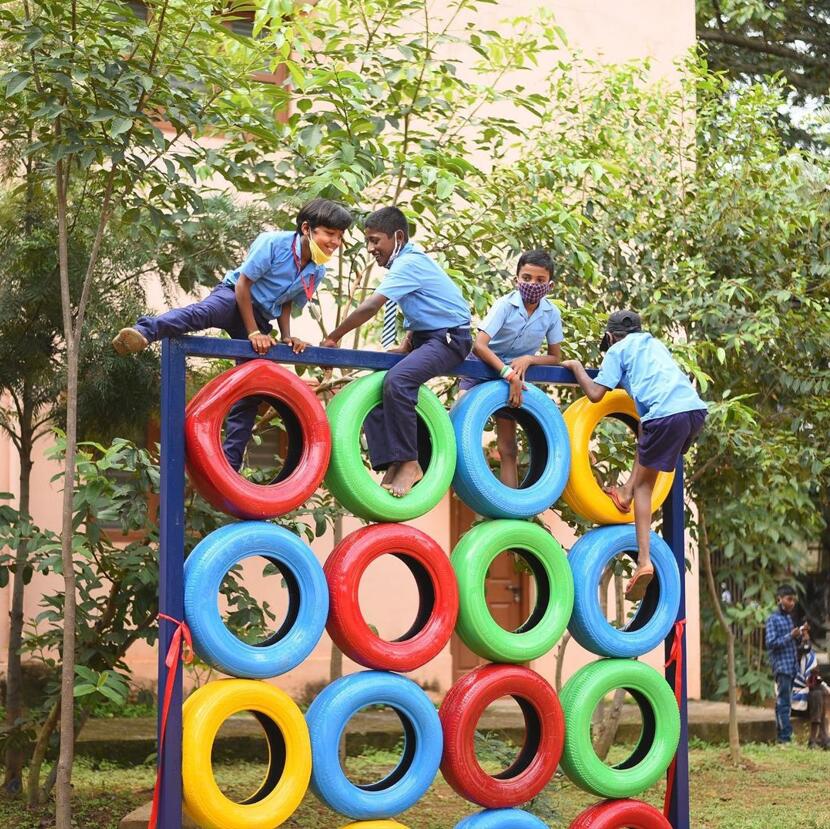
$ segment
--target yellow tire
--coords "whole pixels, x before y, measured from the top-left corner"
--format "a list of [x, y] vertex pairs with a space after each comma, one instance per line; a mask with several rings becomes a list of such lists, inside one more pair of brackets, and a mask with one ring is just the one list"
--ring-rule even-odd
[[[571, 509], [586, 520], [596, 524], [620, 524], [632, 522], [634, 518], [633, 508], [626, 514], [620, 512], [608, 496], [603, 492], [592, 471], [589, 450], [593, 432], [603, 417], [615, 416], [632, 424], [640, 423], [634, 402], [624, 390], [618, 389], [607, 393], [599, 403], [593, 403], [586, 397], [582, 397], [569, 406], [563, 416], [568, 429], [571, 446], [571, 462], [570, 475], [562, 497]], [[652, 496], [652, 513], [658, 509], [670, 492], [675, 473], [659, 472]]]
[[[188, 815], [204, 829], [273, 829], [286, 821], [299, 806], [307, 790], [311, 772], [311, 751], [309, 735], [305, 720], [300, 710], [286, 693], [264, 682], [244, 679], [227, 679], [209, 683], [193, 693], [183, 706], [183, 724], [182, 769], [184, 805]], [[269, 750], [268, 773], [255, 793], [241, 803], [233, 802], [221, 791], [214, 778], [211, 760], [212, 747], [219, 728], [228, 717], [243, 711], [249, 711], [257, 717], [266, 734]]]

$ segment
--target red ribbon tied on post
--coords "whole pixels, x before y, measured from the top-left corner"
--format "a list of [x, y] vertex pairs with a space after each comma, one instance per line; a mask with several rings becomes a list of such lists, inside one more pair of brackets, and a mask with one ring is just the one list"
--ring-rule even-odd
[[[679, 709], [682, 703], [683, 687], [683, 644], [686, 619], [679, 619], [674, 626], [674, 635], [668, 659], [664, 667], [675, 664], [674, 687], [676, 700]], [[664, 814], [668, 819], [675, 780], [677, 758], [675, 754], [667, 773], [667, 784], [663, 810]]]
[[180, 659], [186, 664], [192, 663], [193, 657], [192, 636], [187, 624], [163, 613], [159, 613], [157, 618], [166, 620], [176, 625], [165, 659], [167, 674], [162, 710], [156, 780], [154, 790], [151, 814], [148, 825], [148, 829], [156, 829], [157, 825], [164, 750], [168, 716], [171, 703], [178, 663]]

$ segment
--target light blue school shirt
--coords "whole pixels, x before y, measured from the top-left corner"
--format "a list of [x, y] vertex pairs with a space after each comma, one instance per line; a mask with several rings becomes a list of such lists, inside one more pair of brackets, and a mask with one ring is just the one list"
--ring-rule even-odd
[[561, 314], [558, 308], [547, 299], [543, 297], [530, 317], [518, 289], [514, 291], [496, 301], [480, 325], [479, 330], [487, 333], [491, 338], [488, 346], [504, 361], [515, 359], [520, 356], [536, 354], [545, 340], [550, 346], [563, 341]]
[[631, 333], [608, 349], [594, 382], [611, 389], [623, 386], [635, 403], [642, 422], [688, 411], [706, 410], [707, 406], [696, 393], [690, 381], [675, 362], [665, 345], [646, 332]]
[[252, 300], [269, 319], [278, 318], [283, 304], [290, 300], [296, 309], [306, 306], [307, 298], [303, 280], [316, 291], [326, 277], [325, 265], [316, 265], [311, 261], [298, 273], [294, 254], [301, 258], [301, 236], [293, 231], [272, 231], [261, 233], [251, 246], [244, 262], [235, 270], [227, 273], [224, 282], [235, 286], [241, 273], [252, 281], [251, 292]]
[[469, 308], [458, 287], [436, 262], [411, 242], [407, 242], [393, 262], [388, 272], [375, 291], [380, 294], [398, 303], [404, 313], [404, 326], [406, 330], [419, 331], [469, 326], [471, 319]]

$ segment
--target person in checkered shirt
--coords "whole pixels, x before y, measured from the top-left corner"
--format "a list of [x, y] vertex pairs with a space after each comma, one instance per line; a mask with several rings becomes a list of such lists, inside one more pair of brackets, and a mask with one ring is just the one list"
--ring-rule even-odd
[[776, 713], [777, 739], [779, 746], [791, 743], [793, 731], [790, 716], [793, 682], [798, 670], [798, 645], [807, 633], [805, 626], [794, 627], [791, 616], [796, 604], [796, 591], [791, 585], [783, 584], [778, 589], [776, 593], [778, 608], [766, 621], [765, 634], [768, 657], [774, 675], [776, 688]]

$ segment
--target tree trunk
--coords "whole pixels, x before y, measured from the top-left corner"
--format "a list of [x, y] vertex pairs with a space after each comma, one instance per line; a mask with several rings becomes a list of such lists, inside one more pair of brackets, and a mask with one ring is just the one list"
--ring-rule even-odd
[[[332, 640], [330, 655], [330, 670], [329, 683], [333, 682], [337, 679], [341, 678], [343, 674], [343, 653]], [[334, 521], [333, 528], [333, 539], [335, 548], [342, 541], [343, 533], [343, 520], [342, 515], [337, 515]], [[346, 753], [346, 740], [345, 729], [341, 735], [338, 747], [338, 751], [341, 764], [345, 761]]]
[[[67, 377], [66, 444], [64, 464], [64, 482], [62, 506], [62, 562], [64, 586], [64, 610], [60, 697], [60, 745], [57, 771], [56, 812], [56, 829], [72, 829], [71, 777], [74, 754], [74, 695], [76, 592], [72, 542], [73, 538], [73, 503], [75, 476], [77, 430], [78, 375], [80, 332], [76, 335], [73, 319], [69, 277], [67, 204], [68, 173], [63, 162], [59, 160], [56, 164], [56, 195], [58, 222], [58, 252], [64, 336], [66, 343]], [[82, 327], [82, 307], [78, 315], [78, 328]]]
[[[603, 714], [594, 742], [594, 749], [600, 760], [605, 760], [616, 737], [626, 692], [624, 688], [616, 688], [610, 709]], [[616, 622], [620, 628], [624, 623], [624, 602], [623, 581], [621, 573], [614, 573]], [[603, 583], [607, 586], [607, 582], [603, 578]], [[607, 593], [604, 589], [603, 596]]]
[[727, 648], [727, 667], [729, 710], [729, 736], [730, 760], [736, 766], [741, 760], [740, 742], [737, 713], [737, 682], [735, 660], [735, 637], [723, 610], [715, 582], [712, 566], [708, 535], [703, 511], [699, 508], [700, 535], [699, 542], [699, 548], [709, 594], [717, 618], [726, 636]]
[[[23, 714], [21, 653], [24, 618], [24, 571], [28, 563], [29, 549], [28, 542], [24, 539], [19, 542], [16, 553], [9, 628], [8, 661], [6, 680], [6, 725], [12, 729]], [[24, 519], [29, 517], [30, 497], [30, 485], [32, 465], [33, 419], [34, 415], [30, 384], [24, 380], [20, 426], [20, 446], [19, 457], [20, 465], [18, 513]], [[25, 752], [22, 746], [9, 747], [5, 753], [5, 771], [3, 789], [5, 793], [15, 795], [22, 790], [22, 772], [25, 761]]]
[[555, 689], [558, 694], [561, 691], [565, 649], [572, 638], [570, 632], [566, 631], [561, 640], [558, 648], [556, 654], [555, 681]]
[[40, 778], [42, 765], [47, 751], [50, 738], [57, 725], [60, 713], [60, 704], [56, 701], [53, 705], [46, 720], [41, 727], [30, 763], [27, 784], [27, 804], [29, 808], [34, 808], [41, 804]]

